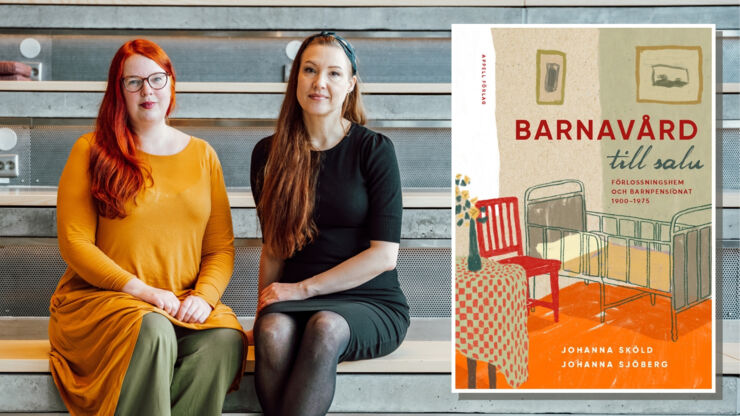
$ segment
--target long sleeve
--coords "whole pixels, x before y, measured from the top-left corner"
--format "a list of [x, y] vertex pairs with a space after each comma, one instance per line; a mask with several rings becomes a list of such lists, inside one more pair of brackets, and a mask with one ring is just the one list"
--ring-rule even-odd
[[215, 306], [229, 283], [234, 268], [234, 240], [230, 207], [221, 165], [214, 150], [208, 145], [208, 158], [210, 163], [211, 187], [211, 211], [203, 239], [200, 270], [194, 293], [207, 301], [211, 306]]
[[88, 169], [89, 163], [92, 134], [87, 134], [78, 139], [73, 147], [60, 179], [57, 200], [57, 231], [60, 253], [65, 261], [79, 276], [92, 285], [104, 289], [120, 291], [127, 282], [136, 276], [122, 268], [96, 246], [96, 237], [98, 217], [90, 191], [91, 183]]

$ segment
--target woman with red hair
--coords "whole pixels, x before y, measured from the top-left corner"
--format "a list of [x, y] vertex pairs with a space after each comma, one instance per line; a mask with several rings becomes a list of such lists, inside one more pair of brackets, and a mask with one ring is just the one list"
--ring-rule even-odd
[[68, 267], [51, 299], [49, 331], [52, 375], [70, 414], [166, 415], [171, 414], [220, 415], [227, 390], [238, 385], [247, 338], [232, 311], [219, 300], [232, 274], [234, 255], [230, 209], [220, 164], [214, 150], [204, 141], [170, 127], [166, 119], [175, 106], [175, 73], [165, 52], [153, 42], [139, 39], [125, 43], [114, 56], [94, 132], [82, 136], [73, 147], [59, 182], [57, 208], [59, 250]]
[[253, 151], [251, 165], [251, 182], [264, 238], [260, 261], [258, 312], [254, 328], [256, 392], [266, 415], [324, 415], [333, 400], [337, 362], [372, 358], [389, 354], [401, 344], [409, 325], [409, 308], [400, 287], [395, 267], [399, 248], [402, 210], [401, 182], [393, 144], [387, 137], [366, 128], [354, 49], [346, 40], [332, 32], [322, 32], [305, 39], [297, 53], [291, 71], [275, 134], [259, 142]]

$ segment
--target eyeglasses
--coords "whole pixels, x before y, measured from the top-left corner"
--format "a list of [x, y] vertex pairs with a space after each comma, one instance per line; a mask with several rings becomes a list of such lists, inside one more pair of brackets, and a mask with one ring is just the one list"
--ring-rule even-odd
[[145, 80], [153, 90], [161, 90], [167, 85], [169, 76], [166, 72], [158, 72], [158, 73], [154, 73], [145, 78], [137, 76], [128, 76], [122, 78], [122, 82], [125, 89], [130, 92], [138, 92], [143, 88]]

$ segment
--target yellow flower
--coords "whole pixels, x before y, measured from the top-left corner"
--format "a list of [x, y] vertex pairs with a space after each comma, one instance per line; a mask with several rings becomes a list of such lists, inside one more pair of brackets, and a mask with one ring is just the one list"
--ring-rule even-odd
[[478, 218], [480, 214], [480, 210], [477, 207], [473, 206], [469, 211], [470, 216], [472, 220], [474, 220]]
[[467, 183], [465, 184], [470, 184], [470, 180], [469, 176], [466, 175], [464, 178], [464, 181]]
[[459, 213], [461, 214], [457, 214], [457, 219], [462, 219], [463, 217], [463, 213]]
[[457, 174], [455, 177], [455, 179], [459, 180], [460, 178], [461, 180], [462, 174]]
[[460, 190], [459, 186], [455, 186], [455, 195], [458, 196], [460, 195]]
[[469, 197], [469, 191], [467, 190], [463, 191], [462, 190], [462, 195], [463, 199], [467, 200]]
[[477, 203], [478, 199], [479, 198], [475, 197], [471, 199], [470, 198], [470, 202], [474, 207], [476, 203]]

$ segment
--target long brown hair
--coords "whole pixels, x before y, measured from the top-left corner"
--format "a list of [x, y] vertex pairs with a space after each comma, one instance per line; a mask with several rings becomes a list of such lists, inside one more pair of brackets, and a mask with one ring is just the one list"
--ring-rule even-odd
[[145, 39], [137, 39], [127, 42], [118, 49], [110, 65], [107, 85], [96, 122], [95, 139], [91, 149], [90, 158], [91, 192], [98, 215], [110, 218], [122, 218], [126, 216], [125, 204], [134, 198], [147, 183], [151, 183], [151, 175], [149, 169], [137, 156], [138, 138], [131, 128], [125, 103], [122, 81], [124, 62], [133, 55], [141, 55], [152, 60], [165, 70], [170, 77], [171, 100], [166, 115], [170, 114], [175, 105], [175, 73], [170, 59], [158, 45]]
[[[301, 45], [293, 62], [275, 133], [272, 138], [264, 174], [264, 179], [260, 200], [257, 207], [261, 222], [265, 246], [273, 255], [284, 259], [289, 257], [312, 241], [318, 232], [313, 216], [316, 186], [321, 156], [321, 152], [312, 152], [313, 147], [303, 121], [303, 114], [296, 94], [302, 55], [310, 44], [328, 45], [343, 48], [334, 35], [324, 33], [306, 38]], [[366, 121], [358, 77], [356, 85], [346, 97], [342, 107], [342, 116], [352, 122], [363, 125]]]

